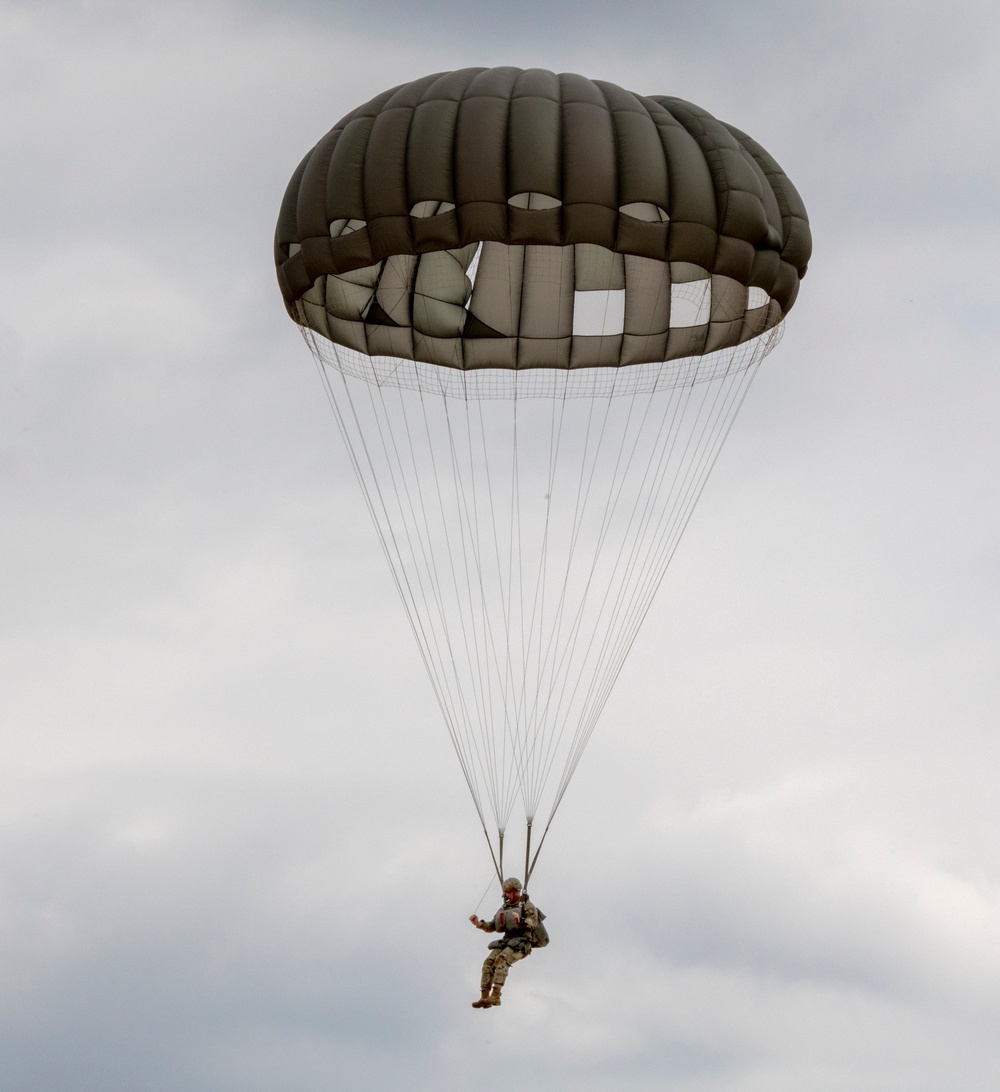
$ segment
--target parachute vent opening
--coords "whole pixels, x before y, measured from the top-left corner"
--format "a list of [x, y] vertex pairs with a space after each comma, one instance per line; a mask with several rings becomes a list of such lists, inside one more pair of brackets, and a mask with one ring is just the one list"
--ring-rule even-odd
[[562, 203], [561, 199], [544, 193], [528, 191], [509, 196], [507, 203], [512, 207], [530, 210], [543, 210], [561, 207]]
[[633, 202], [619, 207], [619, 212], [642, 222], [657, 223], [667, 223], [670, 218], [668, 213], [661, 207], [655, 204], [647, 202]]
[[366, 226], [366, 221], [361, 219], [353, 218], [341, 218], [333, 220], [330, 224], [329, 231], [331, 237], [338, 237], [349, 234]]
[[475, 245], [475, 251], [466, 271], [466, 276], [469, 282], [469, 295], [475, 284], [484, 245], [480, 242]]
[[625, 315], [625, 289], [618, 290], [578, 291], [574, 293], [572, 332], [574, 336], [604, 336], [624, 333]]
[[670, 328], [698, 327], [708, 323], [711, 312], [711, 281], [707, 279], [671, 284]]
[[454, 210], [456, 206], [452, 202], [441, 200], [426, 200], [414, 204], [410, 211], [410, 216], [416, 218], [428, 218], [436, 215], [440, 215]]

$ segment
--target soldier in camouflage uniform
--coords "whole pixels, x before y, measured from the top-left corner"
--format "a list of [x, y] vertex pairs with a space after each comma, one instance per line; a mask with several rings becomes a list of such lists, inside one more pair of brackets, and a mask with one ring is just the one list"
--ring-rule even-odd
[[490, 943], [490, 951], [483, 964], [481, 982], [481, 998], [473, 1003], [473, 1007], [484, 1008], [501, 1005], [501, 990], [512, 964], [531, 954], [533, 946], [527, 932], [539, 926], [538, 910], [522, 892], [522, 886], [519, 880], [513, 877], [503, 881], [504, 904], [491, 921], [483, 921], [473, 914], [469, 919], [475, 927], [487, 932], [503, 932], [503, 937]]

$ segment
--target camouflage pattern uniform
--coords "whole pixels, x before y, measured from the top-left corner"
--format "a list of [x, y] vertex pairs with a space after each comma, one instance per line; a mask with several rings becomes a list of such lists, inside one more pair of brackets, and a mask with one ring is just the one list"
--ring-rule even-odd
[[[481, 979], [481, 988], [484, 998], [492, 986], [496, 1000], [491, 1003], [499, 1005], [499, 991], [505, 982], [511, 965], [531, 954], [532, 946], [526, 934], [528, 929], [537, 927], [539, 923], [538, 912], [535, 906], [520, 894], [521, 886], [517, 880], [505, 881], [504, 903], [491, 921], [479, 921], [477, 927], [486, 932], [500, 932], [504, 935], [489, 945], [490, 951], [483, 963]], [[510, 898], [510, 891], [516, 887], [517, 894], [514, 898]]]

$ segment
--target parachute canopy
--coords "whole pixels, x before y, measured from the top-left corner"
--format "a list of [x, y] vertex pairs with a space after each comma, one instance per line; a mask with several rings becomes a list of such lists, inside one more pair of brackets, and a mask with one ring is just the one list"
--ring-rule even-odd
[[[774, 160], [755, 141], [682, 99], [639, 96], [606, 82], [542, 70], [467, 69], [425, 77], [382, 94], [341, 120], [305, 158], [287, 189], [277, 228], [276, 261], [286, 305], [293, 319], [324, 337], [358, 350], [462, 368], [572, 368], [655, 362], [698, 355], [741, 343], [776, 326], [793, 305], [810, 253], [810, 236], [802, 200]], [[579, 294], [604, 293], [605, 321], [599, 330]], [[701, 307], [676, 303], [690, 295], [689, 285], [701, 285]]]
[[525, 882], [533, 822], [552, 820], [760, 361], [777, 343], [810, 257], [810, 234], [802, 201], [780, 168], [754, 140], [682, 99], [639, 95], [573, 74], [497, 67], [436, 74], [385, 92], [341, 120], [304, 159], [288, 186], [277, 227], [274, 253], [284, 302], [315, 356], [481, 821], [498, 835], [494, 864], [502, 875], [504, 832], [518, 800], [526, 817]]

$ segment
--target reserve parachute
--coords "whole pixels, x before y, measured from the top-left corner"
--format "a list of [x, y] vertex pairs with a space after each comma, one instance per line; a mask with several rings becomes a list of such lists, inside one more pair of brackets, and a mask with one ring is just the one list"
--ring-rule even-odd
[[811, 238], [803, 202], [776, 162], [751, 138], [682, 99], [634, 94], [610, 83], [540, 70], [472, 68], [432, 75], [387, 91], [343, 118], [304, 159], [287, 188], [276, 229], [275, 258], [284, 302], [316, 359], [500, 876], [507, 826], [523, 814], [525, 880], [760, 362], [779, 341], [811, 253]]

